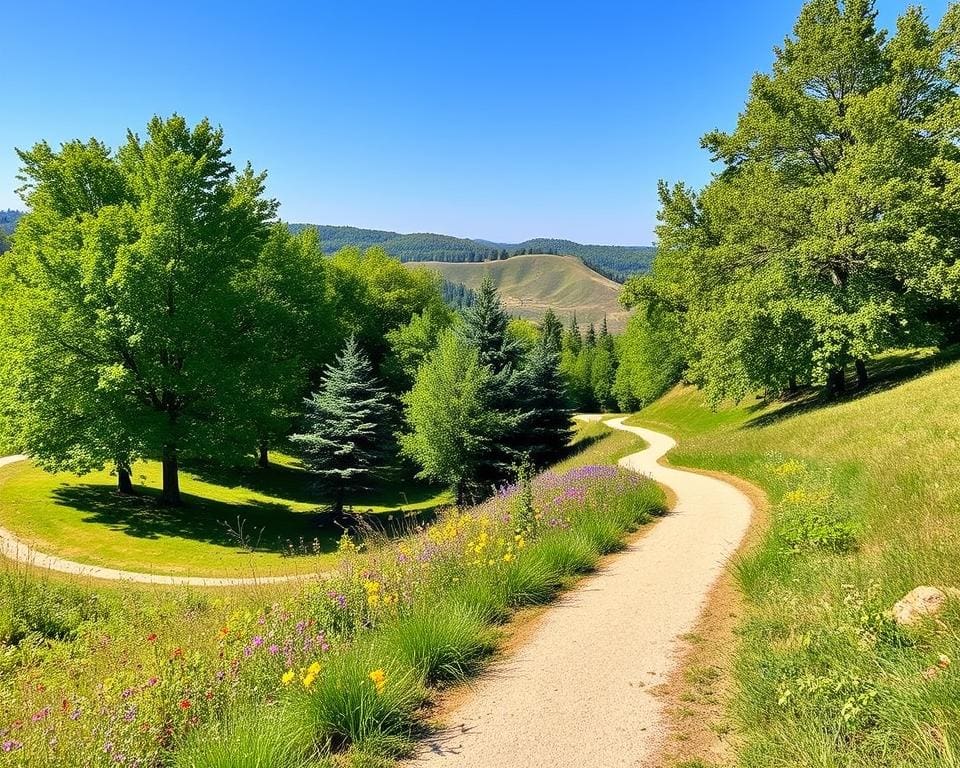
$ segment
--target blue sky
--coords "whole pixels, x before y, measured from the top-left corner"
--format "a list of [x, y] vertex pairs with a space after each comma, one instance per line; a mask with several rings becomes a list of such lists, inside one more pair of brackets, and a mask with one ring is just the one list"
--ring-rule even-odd
[[[594, 243], [646, 244], [653, 240], [658, 178], [704, 184], [712, 169], [697, 140], [709, 128], [732, 128], [754, 71], [770, 67], [773, 48], [792, 27], [800, 1], [673, 2], [408, 2], [218, 3], [53, 3], [33, 1], [8, 3], [0, 13], [0, 46], [4, 75], [0, 87], [0, 208], [18, 207], [15, 147], [96, 136], [116, 147], [128, 128], [141, 131], [150, 115], [178, 112], [193, 120], [207, 116], [223, 126], [235, 159], [269, 171], [269, 193], [280, 200], [283, 219], [408, 231], [431, 231], [506, 241], [549, 235]], [[880, 0], [881, 21], [890, 28], [904, 1]], [[930, 17], [938, 21], [946, 2], [925, 3]]]

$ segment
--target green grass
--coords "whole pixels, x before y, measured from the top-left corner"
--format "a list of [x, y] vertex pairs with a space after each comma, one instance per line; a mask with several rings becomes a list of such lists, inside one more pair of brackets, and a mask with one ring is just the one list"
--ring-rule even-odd
[[620, 285], [596, 273], [576, 257], [541, 254], [518, 256], [502, 261], [477, 263], [429, 262], [407, 262], [407, 267], [436, 270], [448, 280], [461, 283], [475, 289], [479, 287], [484, 277], [489, 276], [497, 287], [509, 313], [532, 319], [539, 319], [549, 307], [564, 319], [575, 312], [582, 328], [591, 322], [599, 326], [605, 316], [611, 330], [620, 331], [625, 325], [630, 314], [618, 302]]
[[[960, 765], [960, 676], [953, 665], [930, 681], [920, 673], [934, 666], [940, 654], [960, 661], [960, 614], [952, 608], [942, 622], [907, 632], [893, 625], [885, 611], [915, 585], [960, 585], [960, 366], [924, 351], [887, 355], [873, 367], [878, 379], [872, 391], [830, 404], [812, 395], [792, 403], [764, 407], [754, 404], [711, 411], [693, 388], [678, 388], [637, 415], [632, 422], [678, 435], [681, 445], [670, 455], [673, 464], [723, 471], [746, 478], [765, 489], [773, 504], [772, 527], [762, 544], [736, 565], [749, 608], [740, 632], [743, 641], [737, 663], [739, 691], [735, 707], [743, 746], [739, 764], [748, 768], [776, 766], [910, 768]], [[927, 374], [910, 380], [898, 378], [927, 370]]]
[[[313, 571], [332, 562], [342, 529], [321, 513], [323, 502], [314, 489], [311, 477], [289, 457], [274, 453], [271, 468], [230, 471], [203, 469], [182, 472], [181, 484], [186, 506], [170, 509], [156, 504], [160, 470], [158, 462], [141, 462], [134, 467], [133, 475], [139, 494], [135, 499], [114, 494], [115, 480], [108, 472], [97, 472], [79, 477], [65, 473], [50, 474], [27, 462], [0, 467], [0, 524], [43, 552], [89, 564], [142, 572], [207, 576], [250, 576]], [[350, 500], [357, 512], [369, 512], [371, 525], [388, 529], [397, 525], [401, 517], [396, 511], [425, 513], [452, 500], [449, 494], [423, 485], [401, 486], [386, 483], [379, 490]]]
[[575, 423], [575, 432], [572, 442], [572, 452], [570, 456], [553, 467], [553, 471], [561, 473], [579, 467], [601, 464], [614, 464], [624, 456], [643, 449], [647, 444], [637, 435], [621, 430], [616, 430], [599, 421], [584, 421], [577, 419]]

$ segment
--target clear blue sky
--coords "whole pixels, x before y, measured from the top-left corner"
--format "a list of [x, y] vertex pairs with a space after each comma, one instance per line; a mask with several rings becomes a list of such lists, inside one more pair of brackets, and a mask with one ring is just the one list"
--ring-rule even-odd
[[[705, 183], [712, 169], [697, 140], [708, 129], [733, 125], [754, 71], [770, 67], [773, 46], [792, 28], [800, 0], [612, 2], [382, 2], [245, 3], [241, 2], [83, 3], [24, 0], [4, 4], [0, 19], [3, 78], [0, 87], [0, 209], [18, 206], [14, 147], [95, 136], [116, 147], [128, 127], [140, 131], [151, 115], [178, 112], [193, 120], [207, 116], [223, 126], [235, 159], [269, 171], [269, 193], [281, 200], [283, 219], [408, 231], [430, 231], [507, 241], [547, 235], [594, 243], [646, 244], [653, 239], [658, 178]], [[881, 21], [889, 28], [906, 0], [880, 0]], [[925, 3], [931, 17], [938, 21], [946, 0]]]

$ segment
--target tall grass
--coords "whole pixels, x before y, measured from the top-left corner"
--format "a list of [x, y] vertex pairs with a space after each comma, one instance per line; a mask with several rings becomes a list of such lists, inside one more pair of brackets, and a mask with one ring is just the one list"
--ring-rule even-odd
[[750, 768], [773, 766], [887, 768], [929, 768], [960, 765], [960, 613], [954, 605], [937, 621], [909, 629], [896, 626], [887, 613], [893, 604], [916, 585], [960, 586], [960, 537], [957, 532], [960, 503], [960, 365], [951, 365], [918, 378], [854, 400], [798, 410], [727, 408], [714, 416], [694, 390], [678, 389], [638, 417], [638, 421], [682, 436], [680, 447], [671, 456], [672, 463], [723, 471], [747, 478], [766, 490], [773, 504], [771, 529], [762, 544], [738, 562], [737, 575], [749, 603], [736, 666], [737, 694], [734, 706], [742, 749], [740, 765]]
[[[0, 590], [20, 602], [0, 608], [9, 626], [22, 625], [49, 647], [49, 654], [4, 671], [11, 695], [0, 698], [0, 756], [23, 766], [119, 764], [298, 768], [308, 765], [379, 765], [408, 753], [422, 725], [422, 706], [436, 687], [462, 681], [476, 673], [495, 648], [498, 625], [520, 606], [547, 602], [574, 579], [594, 566], [602, 553], [616, 548], [624, 534], [663, 509], [663, 495], [650, 481], [612, 467], [590, 466], [539, 476], [529, 489], [508, 488], [478, 508], [444, 513], [433, 525], [415, 529], [402, 539], [341, 540], [337, 569], [315, 583], [265, 593], [240, 602], [175, 589], [162, 598], [133, 595], [104, 606], [85, 589], [60, 590], [31, 580], [0, 582]], [[70, 658], [66, 675], [52, 665]], [[7, 631], [8, 646], [19, 635]]]

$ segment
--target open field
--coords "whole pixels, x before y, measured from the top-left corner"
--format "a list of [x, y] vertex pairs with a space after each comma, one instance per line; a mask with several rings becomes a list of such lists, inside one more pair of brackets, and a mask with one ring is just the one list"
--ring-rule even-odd
[[[183, 472], [182, 485], [186, 504], [180, 508], [161, 507], [154, 501], [161, 471], [157, 462], [140, 462], [132, 473], [140, 494], [134, 498], [118, 496], [114, 491], [115, 478], [105, 471], [78, 477], [67, 473], [49, 474], [25, 461], [0, 468], [0, 524], [39, 551], [83, 563], [130, 571], [176, 575], [245, 577], [312, 572], [332, 563], [342, 529], [329, 519], [309, 476], [292, 458], [275, 453], [269, 469]], [[451, 501], [449, 493], [418, 484], [401, 488], [386, 483], [382, 489], [352, 500], [357, 512], [371, 513], [370, 522], [376, 526], [391, 526], [403, 517], [396, 512], [425, 513]]]
[[591, 322], [599, 325], [605, 315], [611, 331], [622, 331], [630, 314], [617, 302], [621, 286], [593, 271], [576, 257], [543, 254], [517, 256], [501, 261], [473, 263], [423, 262], [407, 262], [406, 266], [416, 269], [430, 269], [438, 272], [446, 279], [476, 289], [486, 276], [490, 276], [499, 291], [505, 307], [511, 314], [538, 320], [548, 308], [552, 308], [565, 323], [575, 311], [581, 327]]
[[[472, 677], [496, 647], [500, 624], [521, 607], [545, 603], [621, 545], [623, 536], [663, 510], [663, 494], [646, 479], [610, 466], [591, 466], [536, 478], [528, 498], [522, 490], [502, 493], [478, 508], [447, 512], [434, 524], [393, 542], [342, 542], [326, 581], [218, 592], [105, 585], [97, 589], [39, 578], [11, 567], [0, 572], [0, 676], [5, 693], [0, 699], [0, 763], [28, 767], [54, 765], [226, 766], [257, 765], [280, 768], [385, 766], [409, 751], [431, 710], [422, 708], [444, 686]], [[599, 456], [604, 436], [585, 449]]]
[[[960, 658], [960, 612], [952, 605], [940, 620], [908, 630], [892, 622], [887, 610], [916, 585], [960, 586], [960, 538], [957, 534], [960, 488], [960, 366], [926, 352], [885, 356], [873, 369], [880, 375], [873, 391], [835, 403], [809, 399], [768, 408], [759, 403], [711, 411], [696, 390], [678, 387], [629, 422], [669, 431], [680, 437], [680, 446], [670, 457], [673, 464], [721, 471], [745, 478], [767, 491], [773, 505], [771, 531], [762, 544], [737, 565], [739, 581], [747, 599], [746, 617], [739, 630], [743, 642], [736, 661], [735, 741], [742, 749], [740, 765], [752, 768], [775, 766], [860, 766], [864, 768], [957, 766], [960, 756], [960, 680], [950, 662]], [[920, 377], [897, 380], [901, 374], [933, 369]]]

